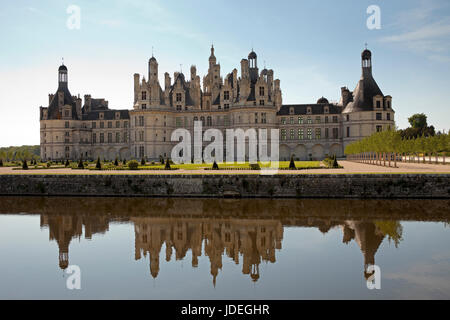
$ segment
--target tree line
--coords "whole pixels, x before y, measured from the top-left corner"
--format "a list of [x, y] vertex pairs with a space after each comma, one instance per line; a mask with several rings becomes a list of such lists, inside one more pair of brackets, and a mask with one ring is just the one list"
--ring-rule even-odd
[[39, 144], [34, 146], [18, 146], [4, 147], [0, 148], [0, 159], [7, 162], [20, 161], [22, 162], [26, 160], [40, 160], [40, 148]]
[[378, 132], [359, 141], [356, 141], [348, 145], [345, 149], [345, 153], [349, 160], [378, 165], [390, 166], [393, 161], [395, 168], [397, 165], [397, 161], [408, 162], [421, 162], [425, 163], [428, 156], [428, 163], [439, 162], [439, 156], [443, 156], [443, 161], [444, 165], [446, 153], [450, 152], [450, 135], [445, 133], [440, 133], [433, 136], [402, 137], [402, 131], [392, 130], [386, 131]]

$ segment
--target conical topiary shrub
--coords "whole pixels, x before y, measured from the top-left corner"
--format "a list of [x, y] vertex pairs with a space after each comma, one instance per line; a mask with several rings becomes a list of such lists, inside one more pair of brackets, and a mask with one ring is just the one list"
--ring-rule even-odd
[[165, 170], [171, 170], [171, 168], [170, 163], [168, 158], [166, 158], [165, 166]]
[[123, 165], [125, 166], [127, 163], [126, 159], [123, 159]]
[[0, 167], [3, 167], [3, 161], [4, 160], [0, 159]]
[[339, 165], [336, 158], [336, 154], [335, 156], [334, 154], [332, 167], [335, 168], [339, 168]]
[[101, 170], [102, 167], [101, 166], [100, 158], [98, 157], [96, 165], [96, 169]]
[[118, 166], [119, 165], [117, 157], [116, 157], [114, 162], [114, 166]]
[[70, 163], [68, 159], [67, 158], [65, 165], [65, 167], [69, 167], [70, 165]]
[[212, 167], [212, 170], [219, 170], [219, 169], [218, 165], [215, 160]]
[[23, 161], [22, 168], [23, 170], [27, 170], [28, 169], [28, 165], [26, 159]]
[[145, 158], [142, 158], [141, 161], [141, 165], [144, 166], [145, 166], [146, 163]]
[[292, 170], [296, 170], [296, 164], [295, 166], [294, 156], [292, 155], [290, 160], [289, 169]]
[[81, 158], [78, 164], [78, 168], [80, 169], [84, 169], [84, 165], [82, 160]]

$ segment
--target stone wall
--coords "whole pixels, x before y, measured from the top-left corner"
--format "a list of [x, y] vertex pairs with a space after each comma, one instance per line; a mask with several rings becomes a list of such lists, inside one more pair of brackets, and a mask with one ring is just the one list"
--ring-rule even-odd
[[133, 196], [156, 197], [264, 197], [287, 198], [450, 198], [450, 174], [435, 175], [431, 174], [356, 174], [284, 175], [268, 176], [256, 175], [0, 175], [0, 195], [38, 195], [81, 196]]

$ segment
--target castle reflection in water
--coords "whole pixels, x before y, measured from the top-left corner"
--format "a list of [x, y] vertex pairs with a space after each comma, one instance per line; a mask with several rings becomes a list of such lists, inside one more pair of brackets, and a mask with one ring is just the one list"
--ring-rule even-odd
[[347, 244], [354, 242], [359, 246], [364, 261], [360, 271], [367, 278], [371, 275], [366, 272], [368, 265], [375, 264], [375, 257], [382, 241], [390, 241], [397, 245], [402, 239], [402, 227], [398, 221], [429, 221], [450, 222], [447, 213], [450, 204], [449, 200], [365, 200], [295, 199], [272, 200], [268, 199], [154, 199], [132, 198], [31, 198], [1, 197], [0, 213], [24, 213], [39, 214], [41, 228], [48, 228], [50, 241], [57, 241], [59, 249], [59, 267], [65, 270], [69, 265], [69, 252], [71, 240], [83, 237], [90, 239], [96, 234], [108, 233], [110, 223], [122, 223], [133, 224], [135, 233], [134, 256], [136, 260], [149, 259], [149, 274], [155, 278], [162, 272], [160, 259], [161, 251], [165, 249], [165, 260], [170, 261], [174, 256], [176, 260], [185, 259], [190, 250], [192, 267], [197, 267], [200, 256], [205, 256], [209, 258], [211, 276], [214, 284], [225, 259], [231, 259], [242, 266], [242, 272], [255, 282], [260, 278], [260, 263], [276, 263], [277, 254], [282, 248], [284, 228], [292, 227], [315, 228], [324, 234], [335, 228], [342, 229], [342, 241]]
[[[214, 285], [219, 272], [222, 268], [222, 261], [225, 255], [236, 263], [242, 265], [242, 273], [250, 276], [253, 281], [257, 281], [260, 276], [259, 265], [263, 262], [276, 263], [276, 250], [282, 250], [283, 227], [316, 227], [323, 233], [327, 233], [331, 228], [337, 227], [343, 229], [343, 242], [348, 243], [353, 240], [358, 244], [364, 257], [364, 270], [370, 265], [375, 263], [375, 254], [386, 235], [374, 222], [360, 221], [336, 221], [320, 219], [306, 219], [302, 221], [297, 221], [293, 224], [285, 225], [279, 220], [249, 219], [236, 218], [224, 219], [192, 218], [130, 217], [129, 222], [134, 224], [135, 238], [135, 259], [139, 260], [147, 257], [150, 261], [150, 275], [156, 279], [160, 271], [160, 252], [165, 246], [165, 260], [170, 261], [174, 255], [176, 260], [183, 260], [190, 249], [192, 258], [192, 267], [198, 267], [198, 260], [203, 254], [209, 258], [211, 273]], [[108, 232], [110, 220], [107, 216], [95, 216], [41, 215], [41, 227], [48, 227], [50, 238], [58, 243], [59, 251], [59, 265], [62, 270], [69, 266], [69, 246], [72, 239], [82, 237], [84, 228], [84, 235], [86, 239], [91, 239], [93, 234]], [[371, 275], [365, 273], [366, 278]]]

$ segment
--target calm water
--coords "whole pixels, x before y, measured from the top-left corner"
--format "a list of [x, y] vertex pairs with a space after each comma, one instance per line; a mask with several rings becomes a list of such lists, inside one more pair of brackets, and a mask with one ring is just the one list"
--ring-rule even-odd
[[[407, 298], [450, 299], [450, 201], [441, 200], [368, 200], [255, 200], [80, 198], [26, 198], [0, 197], [0, 298], [38, 298], [77, 299], [81, 298], [188, 299], [399, 299]], [[371, 274], [364, 268], [371, 264], [379, 265], [381, 272], [381, 290], [367, 290], [366, 279]], [[66, 284], [68, 277], [67, 266], [78, 265], [81, 271], [81, 290], [68, 290]]]

